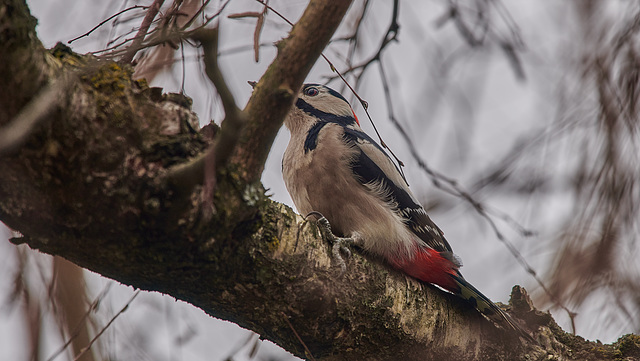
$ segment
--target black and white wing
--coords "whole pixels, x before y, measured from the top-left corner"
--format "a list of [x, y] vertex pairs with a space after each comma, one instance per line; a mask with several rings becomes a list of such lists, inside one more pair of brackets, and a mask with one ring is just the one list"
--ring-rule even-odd
[[344, 138], [346, 142], [354, 147], [359, 151], [357, 156], [352, 163], [352, 169], [355, 176], [362, 185], [369, 186], [374, 185], [383, 189], [385, 195], [396, 207], [396, 212], [404, 219], [407, 226], [423, 241], [430, 247], [440, 252], [452, 252], [451, 247], [444, 237], [443, 233], [430, 218], [424, 209], [415, 198], [409, 189], [408, 185], [398, 169], [383, 149], [371, 138], [361, 130], [350, 127], [345, 127]]

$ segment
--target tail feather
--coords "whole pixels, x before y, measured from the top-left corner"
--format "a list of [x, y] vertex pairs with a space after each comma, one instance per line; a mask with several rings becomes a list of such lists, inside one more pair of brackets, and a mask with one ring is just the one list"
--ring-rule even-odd
[[504, 311], [467, 281], [458, 272], [458, 275], [451, 275], [460, 290], [454, 293], [470, 303], [483, 315], [488, 319], [502, 328], [514, 330], [527, 339], [532, 339], [532, 337], [521, 327]]
[[424, 282], [435, 285], [464, 299], [471, 304], [482, 314], [488, 319], [500, 327], [511, 330], [532, 341], [534, 339], [516, 323], [512, 318], [489, 299], [467, 281], [463, 278], [458, 269], [461, 265], [458, 259], [451, 252], [439, 252], [430, 248], [423, 248], [421, 251], [416, 253], [415, 257], [409, 260], [390, 259], [390, 263], [407, 274]]

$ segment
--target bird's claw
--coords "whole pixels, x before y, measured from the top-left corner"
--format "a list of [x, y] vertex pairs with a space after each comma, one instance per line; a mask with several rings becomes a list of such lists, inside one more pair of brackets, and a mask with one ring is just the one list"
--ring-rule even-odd
[[334, 235], [332, 250], [332, 255], [335, 260], [340, 267], [342, 275], [346, 272], [347, 267], [345, 262], [340, 252], [341, 251], [345, 253], [347, 257], [351, 257], [351, 250], [347, 247], [353, 244], [353, 239], [349, 238], [335, 237]]
[[341, 250], [348, 257], [352, 256], [349, 247], [354, 244], [354, 239], [347, 237], [338, 237], [332, 233], [330, 222], [320, 213], [315, 211], [309, 213], [305, 218], [309, 217], [310, 215], [314, 215], [318, 217], [317, 223], [323, 239], [332, 244], [332, 255], [335, 260], [341, 269], [341, 273], [346, 273], [346, 264], [341, 254]]

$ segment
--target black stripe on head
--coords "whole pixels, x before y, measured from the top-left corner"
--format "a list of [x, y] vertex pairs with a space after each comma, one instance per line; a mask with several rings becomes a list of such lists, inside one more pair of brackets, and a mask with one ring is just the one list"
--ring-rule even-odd
[[314, 107], [300, 98], [298, 98], [295, 105], [298, 108], [304, 112], [317, 118], [321, 121], [333, 123], [336, 123], [343, 126], [347, 126], [356, 124], [356, 121], [354, 117], [349, 115], [346, 116], [329, 113], [319, 110]]
[[[335, 123], [343, 127], [345, 132], [345, 138], [348, 133], [353, 133], [353, 136], [368, 137], [365, 133], [353, 129], [349, 127], [357, 124], [355, 118], [350, 116], [342, 116], [324, 112], [317, 109], [299, 98], [296, 102], [296, 107], [297, 107], [306, 113], [320, 119], [308, 131], [304, 144], [304, 150], [306, 154], [309, 151], [313, 150], [317, 147], [318, 137], [321, 130], [324, 126], [330, 123]], [[371, 142], [377, 145], [372, 139]]]

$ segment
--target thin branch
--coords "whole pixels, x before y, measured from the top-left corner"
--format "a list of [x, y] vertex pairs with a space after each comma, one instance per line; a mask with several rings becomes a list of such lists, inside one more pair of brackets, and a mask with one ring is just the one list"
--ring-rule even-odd
[[79, 334], [81, 330], [81, 326], [89, 315], [96, 310], [99, 304], [104, 298], [108, 292], [110, 288], [113, 283], [108, 283], [98, 295], [91, 304], [72, 333], [67, 341], [46, 360], [48, 361], [52, 361], [66, 349]]
[[370, 6], [371, 2], [370, 0], [366, 0], [362, 6], [362, 10], [360, 14], [356, 20], [354, 26], [354, 31], [351, 36], [343, 39], [349, 41], [350, 45], [347, 58], [347, 63], [352, 66], [351, 62], [359, 45], [359, 39], [361, 26], [368, 10]]
[[[493, 42], [497, 44], [506, 56], [518, 80], [525, 80], [526, 76], [522, 62], [519, 55], [519, 50], [523, 49], [524, 45], [517, 25], [504, 5], [500, 0], [486, 1], [479, 1], [474, 3], [476, 12], [474, 19], [474, 23], [468, 24], [457, 0], [449, 0], [449, 7], [448, 11], [436, 20], [436, 27], [441, 27], [448, 21], [452, 21], [461, 36], [471, 48], [478, 48], [484, 45], [488, 42]], [[509, 31], [509, 35], [502, 35], [496, 29], [497, 27], [491, 23], [491, 7], [495, 8], [498, 15], [502, 20]]]
[[294, 25], [294, 23], [293, 23], [275, 9], [268, 5], [268, 1], [264, 0], [255, 0], [259, 3], [263, 5], [270, 10], [275, 14], [286, 22], [291, 26], [293, 27]]
[[222, 122], [220, 131], [213, 145], [205, 152], [189, 162], [178, 165], [172, 168], [167, 175], [167, 182], [178, 189], [181, 194], [188, 194], [197, 185], [204, 184], [203, 195], [203, 200], [211, 202], [216, 180], [216, 169], [221, 169], [226, 163], [235, 148], [247, 118], [246, 113], [239, 109], [231, 92], [218, 65], [218, 28], [208, 29], [202, 28], [192, 33], [191, 37], [203, 46], [203, 54], [206, 74], [214, 85], [220, 97], [225, 113], [225, 118]]
[[[241, 342], [233, 349], [229, 352], [228, 356], [223, 359], [225, 361], [232, 361], [234, 360], [234, 356], [237, 354], [244, 348], [255, 338], [257, 343], [261, 342], [259, 335], [254, 332], [249, 332], [249, 333], [245, 340]], [[257, 348], [254, 343], [254, 345], [253, 349]], [[252, 358], [250, 355], [250, 359]]]
[[87, 32], [83, 34], [68, 41], [68, 44], [72, 44], [71, 43], [80, 39], [88, 36], [97, 29], [114, 18], [115, 18], [128, 11], [136, 9], [141, 9], [145, 10], [149, 8], [149, 6], [148, 6], [135, 5], [120, 11], [115, 14], [104, 20]]
[[203, 48], [204, 61], [206, 74], [215, 86], [220, 96], [225, 113], [225, 118], [236, 117], [240, 110], [236, 104], [234, 97], [223, 76], [218, 64], [218, 27], [211, 29], [201, 29], [193, 34], [192, 38], [200, 42]]
[[137, 52], [140, 45], [142, 44], [151, 24], [159, 11], [165, 0], [154, 0], [154, 2], [147, 11], [145, 18], [143, 20], [142, 25], [137, 34], [134, 41], [130, 46], [127, 52], [121, 60], [125, 63], [130, 63]]
[[190, 30], [172, 29], [165, 29], [160, 33], [156, 27], [147, 34], [146, 38], [135, 47], [131, 45], [126, 49], [116, 50], [128, 42], [139, 40], [139, 36], [127, 39], [116, 45], [97, 51], [90, 53], [94, 55], [111, 51], [108, 55], [103, 55], [104, 58], [115, 58], [122, 56], [131, 51], [137, 52], [143, 49], [162, 44], [166, 44], [176, 49], [177, 49], [177, 45], [180, 41], [188, 39], [195, 33], [206, 26], [212, 21], [221, 13], [222, 9], [220, 9], [217, 13], [211, 16], [207, 17], [205, 22], [196, 28]]
[[205, 186], [203, 192], [204, 200], [211, 201], [215, 185], [215, 180], [216, 168], [222, 168], [226, 163], [235, 148], [244, 125], [246, 122], [246, 114], [239, 109], [232, 93], [226, 82], [218, 64], [218, 28], [213, 29], [202, 29], [193, 34], [193, 38], [201, 43], [203, 48], [205, 71], [207, 75], [214, 85], [220, 97], [225, 113], [225, 118], [221, 124], [221, 128], [214, 145], [210, 147], [206, 154], [204, 163], [205, 167], [204, 173], [205, 181]]
[[[93, 55], [94, 55], [102, 53], [105, 53], [111, 50], [114, 50], [126, 44], [135, 40], [135, 37], [131, 38], [126, 39], [119, 43], [110, 47], [91, 52], [89, 53]], [[140, 46], [136, 51], [140, 50], [145, 47]], [[113, 54], [108, 54], [111, 56], [115, 56], [114, 52]]]
[[95, 342], [110, 326], [121, 314], [125, 312], [133, 301], [139, 294], [141, 290], [137, 290], [127, 302], [119, 312], [115, 314], [111, 320], [103, 327], [89, 343], [86, 347], [82, 349], [80, 353], [72, 360], [76, 361], [81, 358], [83, 354], [87, 352], [92, 346]]
[[[189, 28], [202, 13], [208, 4], [209, 4], [210, 0], [206, 0], [198, 10], [181, 28], [181, 30], [185, 30]], [[216, 16], [226, 7], [230, 0], [227, 0], [222, 6], [219, 10]]]
[[231, 19], [255, 18], [257, 19], [256, 24], [254, 31], [253, 41], [254, 59], [257, 64], [259, 60], [260, 36], [263, 28], [266, 14], [269, 7], [265, 1], [263, 10], [260, 12], [253, 11], [249, 11], [245, 12], [232, 14], [227, 17]]
[[[394, 0], [394, 5], [391, 22], [386, 32], [378, 49], [374, 55], [357, 66], [353, 66], [342, 72], [344, 76], [357, 70], [361, 70], [356, 76], [356, 84], [363, 75], [369, 66], [375, 62], [379, 62], [386, 47], [392, 42], [397, 40], [399, 28], [398, 18], [399, 10], [399, 0]], [[329, 78], [330, 81], [333, 78]], [[356, 32], [354, 36], [358, 33]]]

